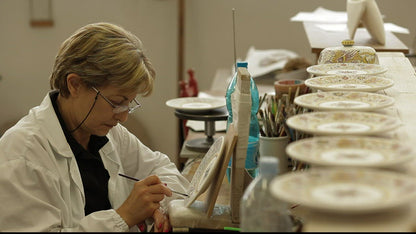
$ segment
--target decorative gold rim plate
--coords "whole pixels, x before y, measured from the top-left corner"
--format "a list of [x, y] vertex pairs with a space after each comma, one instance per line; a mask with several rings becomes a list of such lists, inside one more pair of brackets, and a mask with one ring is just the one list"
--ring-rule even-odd
[[329, 91], [327, 92], [318, 92], [301, 95], [294, 99], [294, 103], [300, 106], [308, 108], [314, 110], [344, 110], [367, 111], [371, 111], [392, 106], [396, 100], [394, 98], [384, 95], [380, 94], [365, 92], [343, 91]]
[[387, 115], [368, 112], [350, 111], [323, 111], [319, 112], [312, 112], [300, 114], [292, 116], [287, 119], [287, 124], [289, 127], [306, 133], [320, 135], [376, 135], [388, 132], [399, 127], [401, 123], [398, 118], [395, 118]]
[[322, 64], [310, 66], [307, 68], [307, 72], [311, 73], [311, 74], [320, 76], [327, 75], [365, 75], [363, 74], [369, 75], [373, 75], [385, 73], [387, 70], [387, 68], [381, 65], [376, 64], [360, 63], [328, 63], [326, 64]]
[[286, 153], [293, 159], [305, 162], [312, 165], [323, 166], [346, 166], [363, 167], [386, 168], [392, 168], [409, 161], [415, 157], [415, 153], [409, 145], [397, 140], [377, 137], [357, 136], [323, 136], [321, 137], [314, 137], [302, 139], [291, 143], [286, 147]]
[[368, 168], [313, 168], [306, 171], [298, 171], [281, 175], [271, 181], [270, 188], [271, 193], [276, 197], [290, 203], [300, 204], [302, 206], [318, 210], [340, 213], [354, 213], [373, 212], [398, 207], [412, 202], [416, 197], [416, 181], [407, 175], [396, 172], [384, 170], [379, 170]]
[[394, 86], [394, 81], [390, 79], [378, 76], [368, 75], [352, 75], [350, 76], [346, 75], [334, 75], [330, 76], [321, 76], [312, 78], [305, 80], [305, 85], [312, 88], [324, 91], [355, 91], [374, 92], [388, 88]]

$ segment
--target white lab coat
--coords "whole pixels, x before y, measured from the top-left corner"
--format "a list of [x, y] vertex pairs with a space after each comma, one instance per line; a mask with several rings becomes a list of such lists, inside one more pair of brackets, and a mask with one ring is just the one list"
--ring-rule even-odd
[[[51, 102], [48, 93], [40, 105], [35, 107], [13, 127], [7, 131], [0, 139], [0, 231], [93, 231], [102, 232], [129, 231], [127, 224], [113, 209], [95, 212], [85, 216], [84, 211], [85, 199], [84, 190], [78, 167], [73, 153], [67, 142]], [[122, 125], [118, 124], [106, 134], [109, 140], [99, 151], [104, 165], [110, 176], [108, 187], [109, 199], [113, 208], [118, 208], [128, 196], [135, 182], [117, 175], [123, 173], [141, 179], [150, 175], [155, 174], [172, 189], [181, 192], [186, 192], [189, 184], [188, 180], [179, 173], [175, 164], [171, 162], [167, 156], [159, 152], [152, 151], [142, 143]], [[171, 198], [166, 198], [160, 203], [165, 207], [170, 200], [181, 198], [174, 194]], [[135, 232], [137, 227], [130, 229]]]

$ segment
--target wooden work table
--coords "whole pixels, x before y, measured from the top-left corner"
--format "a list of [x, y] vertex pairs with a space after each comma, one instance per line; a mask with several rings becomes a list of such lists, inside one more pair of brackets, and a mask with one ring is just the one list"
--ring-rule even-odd
[[[311, 48], [311, 52], [316, 54], [317, 58], [322, 50], [328, 47], [335, 47], [342, 46], [341, 42], [346, 39], [349, 39], [349, 35], [347, 30], [339, 32], [329, 32], [322, 29], [316, 26], [316, 24], [308, 22], [303, 22], [304, 29], [306, 34]], [[378, 44], [371, 36], [365, 28], [358, 28], [355, 34], [354, 41], [356, 46], [368, 46], [374, 48], [378, 52], [400, 52], [406, 54], [410, 53], [408, 47], [401, 41], [390, 31], [385, 31], [386, 39], [385, 45]]]

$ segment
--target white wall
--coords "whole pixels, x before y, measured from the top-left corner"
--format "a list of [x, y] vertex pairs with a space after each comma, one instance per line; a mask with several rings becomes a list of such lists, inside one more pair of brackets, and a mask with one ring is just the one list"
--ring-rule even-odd
[[[126, 124], [128, 128], [154, 150], [158, 150], [176, 158], [178, 151], [178, 122], [171, 109], [165, 106], [165, 100], [177, 97], [177, 44], [177, 24], [178, 0], [53, 0], [53, 12], [54, 26], [50, 28], [33, 28], [29, 26], [29, 0], [0, 0], [0, 77], [0, 134], [18, 119], [27, 113], [30, 108], [39, 104], [49, 89], [48, 78], [60, 43], [79, 27], [91, 22], [107, 21], [119, 24], [131, 31], [141, 38], [149, 56], [157, 70], [157, 78], [154, 92], [150, 97], [142, 99], [143, 108], [131, 116]], [[232, 7], [236, 8], [237, 57], [245, 58], [248, 48], [252, 45], [259, 49], [286, 49], [291, 50], [311, 60], [315, 58], [310, 49], [302, 24], [298, 22], [290, 22], [290, 18], [300, 11], [314, 11], [319, 5], [334, 11], [345, 11], [346, 0], [185, 0], [186, 9], [185, 50], [185, 58], [184, 71], [191, 67], [195, 69], [200, 90], [209, 89], [216, 70], [220, 68], [231, 68], [233, 60], [232, 23]], [[411, 35], [396, 34], [406, 45], [410, 46], [415, 36], [415, 18], [416, 0], [376, 0], [386, 22], [392, 22], [410, 29]]]
[[[215, 74], [216, 69], [221, 68], [231, 69], [233, 60], [232, 8], [236, 8], [236, 35], [237, 57], [244, 59], [249, 48], [252, 44], [257, 49], [286, 49], [291, 50], [308, 59], [314, 63], [315, 55], [311, 53], [308, 41], [301, 22], [291, 22], [289, 19], [301, 11], [312, 12], [319, 6], [335, 11], [346, 11], [346, 0], [208, 0], [187, 0], [186, 51], [186, 66], [196, 68], [195, 76], [200, 79], [199, 85], [208, 90], [212, 78]], [[391, 22], [408, 28], [412, 34], [396, 34], [407, 46], [411, 46], [416, 30], [416, 0], [376, 0], [385, 22]]]
[[29, 108], [39, 104], [49, 89], [49, 76], [51, 72], [55, 56], [61, 43], [78, 28], [89, 23], [101, 21], [113, 22], [122, 26], [136, 34], [143, 42], [148, 55], [157, 70], [157, 75], [154, 92], [150, 97], [141, 99], [142, 108], [131, 116], [126, 125], [148, 145], [154, 149], [175, 157], [177, 153], [177, 122], [172, 110], [165, 106], [165, 101], [176, 97], [177, 93], [176, 85], [177, 81], [177, 1], [167, 0], [62, 0], [53, 0], [53, 14], [54, 26], [50, 28], [34, 28], [29, 26], [29, 0], [0, 0], [0, 74], [2, 78], [0, 82], [0, 134], [13, 123], [28, 112]]

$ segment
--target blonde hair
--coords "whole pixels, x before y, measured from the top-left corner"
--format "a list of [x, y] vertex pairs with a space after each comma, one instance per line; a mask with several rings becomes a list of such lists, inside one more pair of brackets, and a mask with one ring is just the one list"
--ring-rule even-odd
[[126, 92], [138, 92], [143, 96], [147, 96], [151, 94], [155, 77], [155, 72], [153, 67], [148, 58], [144, 55], [141, 42], [136, 36], [119, 26], [109, 23], [95, 23], [84, 26], [76, 31], [76, 32], [63, 42], [56, 56], [52, 73], [50, 77], [50, 85], [51, 89], [59, 89], [61, 94], [66, 98], [69, 94], [67, 83], [67, 75], [71, 73], [78, 74], [86, 85], [99, 87], [103, 86], [112, 85], [117, 87]]

